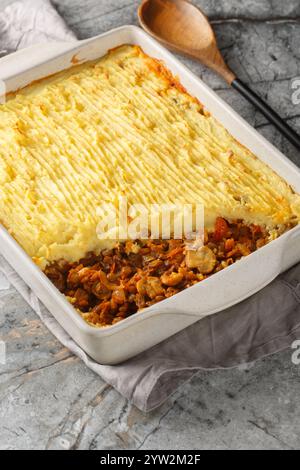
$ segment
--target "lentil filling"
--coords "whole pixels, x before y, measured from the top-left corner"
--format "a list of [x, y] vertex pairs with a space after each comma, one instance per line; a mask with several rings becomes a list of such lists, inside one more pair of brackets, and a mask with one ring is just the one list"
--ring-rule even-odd
[[241, 221], [230, 223], [219, 216], [216, 220], [214, 231], [209, 233], [205, 230], [203, 246], [196, 250], [188, 250], [186, 240], [173, 239], [165, 240], [138, 240], [119, 243], [112, 250], [104, 250], [98, 255], [90, 254], [77, 262], [70, 263], [63, 260], [52, 263], [45, 268], [45, 274], [68, 299], [88, 323], [97, 326], [106, 326], [114, 324], [138, 311], [170, 297], [186, 288], [198, 283], [266, 244], [268, 240], [268, 234], [265, 229], [257, 225], [246, 225]]

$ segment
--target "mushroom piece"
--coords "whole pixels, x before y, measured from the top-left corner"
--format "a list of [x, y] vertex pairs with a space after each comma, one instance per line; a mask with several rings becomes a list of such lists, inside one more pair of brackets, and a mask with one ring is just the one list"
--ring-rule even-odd
[[202, 246], [202, 247], [196, 250], [187, 250], [185, 259], [187, 267], [192, 269], [196, 267], [201, 274], [208, 274], [212, 272], [216, 264], [217, 260], [215, 255], [210, 248], [206, 246]]
[[163, 284], [167, 286], [172, 287], [178, 285], [183, 279], [183, 274], [181, 273], [171, 272], [173, 273], [164, 273], [160, 278]]
[[150, 276], [142, 278], [138, 281], [136, 285], [138, 293], [142, 295], [146, 295], [152, 299], [153, 299], [159, 295], [160, 295], [164, 294], [164, 290], [160, 280], [159, 278], [158, 278]]

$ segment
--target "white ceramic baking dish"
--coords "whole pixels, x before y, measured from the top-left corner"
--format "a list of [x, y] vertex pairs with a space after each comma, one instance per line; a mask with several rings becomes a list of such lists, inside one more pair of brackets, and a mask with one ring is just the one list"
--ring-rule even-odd
[[[0, 251], [68, 333], [91, 357], [103, 364], [114, 364], [125, 360], [147, 349], [202, 318], [237, 303], [251, 295], [273, 280], [277, 275], [300, 260], [300, 226], [294, 228], [266, 246], [204, 281], [172, 297], [131, 316], [116, 325], [100, 329], [88, 325], [59, 291], [54, 286], [4, 228], [0, 226]], [[206, 107], [233, 135], [236, 139], [249, 148], [287, 181], [291, 184], [296, 191], [300, 192], [300, 170], [249, 125], [214, 92], [164, 48], [140, 29], [132, 26], [125, 26], [88, 40], [71, 44], [59, 44], [22, 51], [0, 61], [0, 78], [5, 80], [8, 91], [14, 91], [36, 80], [70, 67], [74, 61], [74, 55], [77, 60], [84, 61], [99, 58], [111, 48], [126, 43], [139, 45], [151, 56], [162, 60], [181, 81], [190, 93], [198, 98]]]

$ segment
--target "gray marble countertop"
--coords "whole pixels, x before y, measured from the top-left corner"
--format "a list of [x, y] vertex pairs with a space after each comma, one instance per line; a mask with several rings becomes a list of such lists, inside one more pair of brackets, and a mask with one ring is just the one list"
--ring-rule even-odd
[[[132, 406], [113, 389], [87, 368], [52, 336], [16, 291], [12, 287], [0, 292], [0, 339], [7, 342], [7, 364], [0, 367], [0, 449], [7, 449], [204, 449], [300, 449], [300, 422], [299, 387], [300, 366], [292, 365], [291, 349], [248, 365], [225, 371], [201, 372], [181, 388], [160, 408], [148, 414], [143, 413]], [[228, 63], [238, 76], [260, 93], [291, 125], [300, 131], [300, 105], [292, 105], [292, 79], [300, 76], [300, 0], [231, 0], [194, 0], [209, 16], [215, 28], [220, 47]], [[53, 0], [55, 6], [79, 38], [90, 37], [120, 25], [137, 23], [136, 10], [139, 2], [127, 0]], [[300, 166], [300, 155], [265, 119], [215, 75], [198, 64], [187, 59], [181, 59], [246, 119], [296, 163]], [[0, 10], [13, 1], [0, 0]]]

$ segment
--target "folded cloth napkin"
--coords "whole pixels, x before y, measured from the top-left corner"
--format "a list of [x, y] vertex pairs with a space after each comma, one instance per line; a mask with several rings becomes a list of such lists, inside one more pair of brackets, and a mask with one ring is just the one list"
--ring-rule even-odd
[[[121, 364], [113, 366], [105, 366], [95, 362], [74, 342], [5, 260], [0, 255], [0, 271], [6, 275], [6, 279], [0, 276], [0, 289], [6, 289], [8, 279], [28, 302], [51, 332], [58, 338], [60, 342], [83, 360], [86, 365], [143, 411], [149, 411], [160, 405], [166, 399], [183, 383], [189, 379], [198, 371], [204, 369], [229, 368], [244, 363], [248, 363], [291, 346], [292, 342], [300, 337], [300, 264], [283, 274], [262, 290], [248, 299], [222, 312], [205, 318], [145, 352]], [[48, 31], [47, 38], [69, 40], [72, 35], [47, 0], [30, 1], [30, 10], [24, 9], [24, 3], [19, 2], [7, 8], [0, 16], [0, 49], [28, 45], [41, 40], [41, 31]], [[38, 31], [37, 35], [33, 34], [36, 26]], [[39, 22], [42, 17], [42, 27]], [[9, 38], [12, 30], [12, 39]]]
[[72, 41], [76, 40], [76, 36], [67, 26], [64, 21], [51, 4], [49, 0], [24, 0], [15, 2], [7, 6], [4, 10], [0, 12], [0, 50], [14, 51], [18, 49], [24, 48], [34, 44], [57, 41]]

